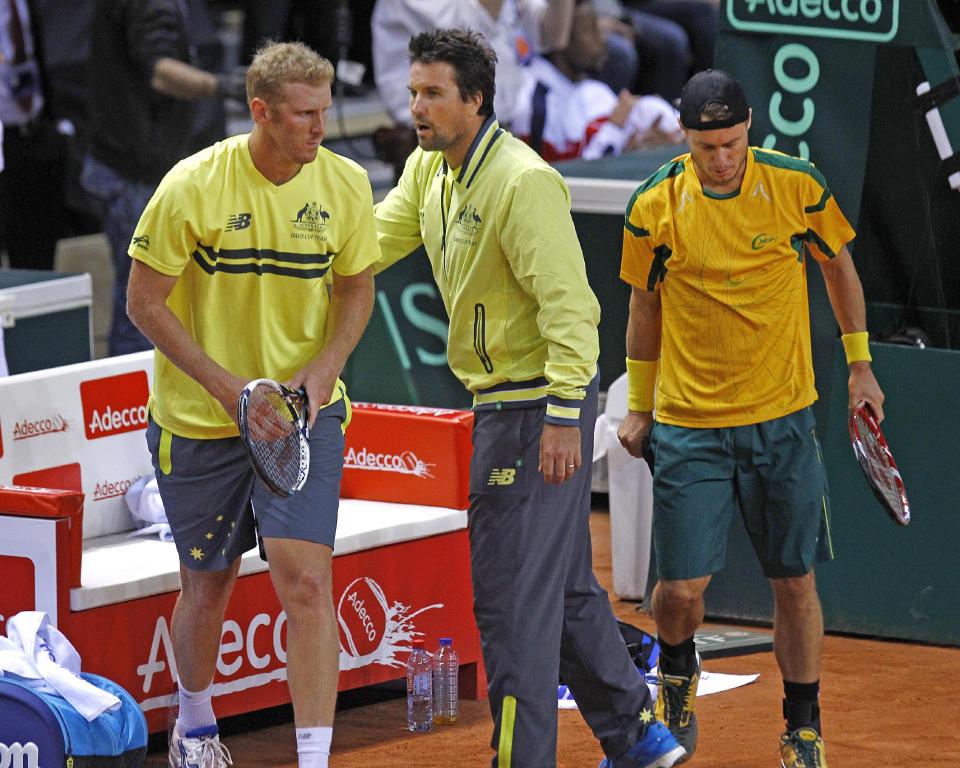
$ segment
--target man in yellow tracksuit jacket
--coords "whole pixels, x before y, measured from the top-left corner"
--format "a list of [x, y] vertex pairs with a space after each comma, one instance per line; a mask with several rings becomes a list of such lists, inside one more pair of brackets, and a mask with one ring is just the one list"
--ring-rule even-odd
[[627, 654], [606, 596], [593, 575], [588, 522], [593, 431], [597, 407], [598, 303], [587, 282], [584, 262], [570, 214], [570, 197], [562, 178], [523, 143], [500, 128], [492, 111], [495, 57], [480, 35], [454, 29], [417, 34], [411, 41], [410, 103], [419, 145], [408, 160], [398, 185], [374, 211], [384, 268], [424, 245], [450, 319], [448, 354], [450, 367], [474, 396], [475, 417], [469, 519], [475, 616], [480, 630], [494, 725], [494, 767], [547, 768], [556, 764], [557, 680], [561, 674], [607, 755], [602, 764], [619, 767], [669, 768], [685, 753], [665, 728], [655, 721], [649, 691]]

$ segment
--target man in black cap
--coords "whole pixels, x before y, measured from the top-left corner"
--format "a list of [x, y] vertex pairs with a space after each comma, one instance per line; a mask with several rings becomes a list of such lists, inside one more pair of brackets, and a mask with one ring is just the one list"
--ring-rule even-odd
[[849, 404], [865, 401], [881, 420], [883, 395], [871, 369], [861, 285], [847, 245], [855, 236], [820, 172], [809, 161], [748, 145], [751, 112], [741, 85], [725, 72], [709, 70], [690, 78], [681, 95], [680, 121], [691, 152], [667, 163], [641, 184], [630, 203], [625, 223], [621, 278], [632, 286], [627, 336], [628, 414], [618, 435], [631, 454], [641, 456], [647, 440], [653, 455], [654, 540], [659, 576], [652, 603], [661, 648], [657, 713], [692, 756], [698, 733], [694, 704], [701, 667], [692, 636], [704, 617], [703, 594], [711, 578], [724, 564], [728, 527], [735, 510], [741, 516], [774, 595], [774, 652], [784, 680], [786, 729], [780, 741], [783, 768], [826, 768], [818, 701], [823, 624], [813, 571], [815, 562], [832, 559], [826, 479], [810, 407], [816, 398], [811, 353], [806, 271], [810, 257], [820, 265], [842, 337], [850, 370]]

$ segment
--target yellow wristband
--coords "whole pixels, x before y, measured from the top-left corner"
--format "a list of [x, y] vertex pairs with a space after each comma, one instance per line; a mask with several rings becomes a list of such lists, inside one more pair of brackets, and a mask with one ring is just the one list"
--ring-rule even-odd
[[627, 402], [629, 411], [648, 412], [653, 410], [657, 376], [658, 360], [633, 360], [627, 357], [626, 362], [628, 386]]
[[842, 334], [841, 339], [845, 350], [846, 360], [848, 365], [854, 362], [863, 361], [871, 362], [872, 358], [870, 353], [868, 341], [869, 335], [867, 331]]

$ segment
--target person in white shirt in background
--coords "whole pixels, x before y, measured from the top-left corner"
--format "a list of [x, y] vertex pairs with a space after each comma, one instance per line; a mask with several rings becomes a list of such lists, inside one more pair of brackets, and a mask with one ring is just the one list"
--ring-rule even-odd
[[580, 1], [573, 10], [568, 43], [554, 52], [535, 57], [523, 73], [524, 83], [518, 94], [512, 129], [549, 162], [580, 158], [590, 160], [636, 148], [665, 143], [679, 144], [683, 139], [675, 108], [659, 96], [635, 96], [625, 89], [617, 95], [605, 84], [591, 77], [608, 57], [606, 42], [592, 3]]
[[518, 91], [522, 83], [522, 69], [534, 52], [553, 47], [569, 38], [569, 13], [575, 0], [463, 0], [441, 3], [431, 0], [377, 0], [371, 20], [373, 44], [374, 78], [381, 98], [394, 121], [403, 125], [412, 125], [409, 106], [407, 48], [411, 36], [417, 32], [438, 28], [470, 29], [483, 35], [497, 55], [496, 88], [494, 107], [499, 122], [509, 124], [513, 118]]
[[[435, 0], [377, 0], [371, 20], [374, 74], [378, 92], [395, 125], [379, 129], [374, 136], [374, 144], [381, 159], [393, 164], [398, 178], [406, 158], [416, 145], [408, 103], [407, 43], [413, 34], [436, 28], [457, 28], [477, 31], [485, 37], [497, 56], [495, 111], [499, 123], [509, 130], [517, 114], [519, 92], [524, 82], [524, 70], [535, 56], [565, 45], [570, 35], [571, 14], [576, 0], [459, 0], [455, 2], [439, 2]], [[607, 82], [617, 88], [634, 81], [637, 69], [637, 55], [632, 41], [610, 33], [606, 38], [612, 54], [606, 72]]]

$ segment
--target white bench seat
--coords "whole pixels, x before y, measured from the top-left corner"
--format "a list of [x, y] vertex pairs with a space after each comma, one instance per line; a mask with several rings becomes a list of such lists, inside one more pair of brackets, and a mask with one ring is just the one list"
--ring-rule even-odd
[[[178, 590], [180, 586], [179, 563], [173, 543], [160, 541], [156, 536], [130, 536], [128, 532], [84, 540], [81, 570], [81, 586], [70, 590], [70, 608], [76, 612]], [[467, 525], [467, 511], [449, 508], [352, 499], [341, 499], [335, 546], [336, 556], [464, 529]], [[240, 576], [267, 570], [268, 564], [261, 560], [255, 547], [242, 556]]]

